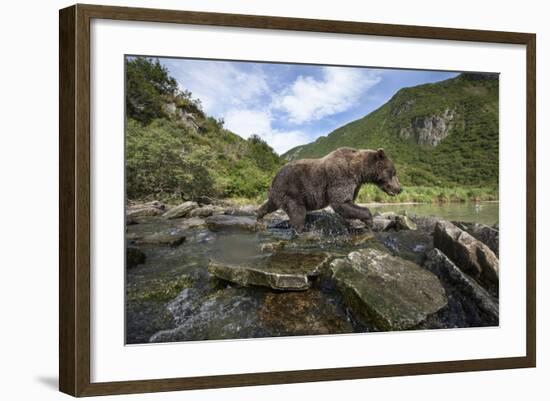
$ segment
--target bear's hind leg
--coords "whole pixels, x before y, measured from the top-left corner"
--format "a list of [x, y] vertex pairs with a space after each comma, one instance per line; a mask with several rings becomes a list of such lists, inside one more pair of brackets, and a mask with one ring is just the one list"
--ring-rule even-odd
[[295, 231], [299, 233], [304, 230], [306, 214], [306, 208], [302, 205], [295, 201], [291, 200], [286, 203], [284, 210], [288, 214], [291, 226]]

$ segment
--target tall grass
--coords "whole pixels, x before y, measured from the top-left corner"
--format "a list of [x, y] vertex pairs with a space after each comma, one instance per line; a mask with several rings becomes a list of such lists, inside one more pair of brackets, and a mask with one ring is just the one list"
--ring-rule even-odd
[[401, 203], [405, 202], [428, 203], [445, 203], [475, 201], [493, 201], [498, 200], [498, 187], [484, 187], [480, 188], [460, 187], [445, 187], [411, 186], [403, 187], [402, 193], [396, 196], [390, 196], [385, 193], [373, 185], [366, 185], [361, 188], [356, 200], [357, 203], [370, 203], [374, 202], [385, 203]]
[[[479, 188], [461, 187], [453, 187], [409, 186], [403, 187], [402, 193], [396, 196], [390, 196], [385, 193], [374, 185], [364, 185], [361, 189], [356, 199], [356, 203], [405, 203], [409, 202], [420, 203], [450, 203], [467, 202], [490, 201], [498, 201], [498, 187], [483, 187]], [[225, 201], [236, 206], [241, 206], [249, 204], [261, 204], [267, 199], [267, 191], [265, 193], [252, 198], [240, 197], [236, 197], [226, 198]]]

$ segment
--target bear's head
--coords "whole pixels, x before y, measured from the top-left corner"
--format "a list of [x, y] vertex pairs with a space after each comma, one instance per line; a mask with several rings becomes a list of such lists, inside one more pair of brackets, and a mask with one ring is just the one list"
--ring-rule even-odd
[[375, 151], [374, 158], [375, 159], [372, 174], [372, 182], [389, 195], [394, 196], [402, 192], [401, 186], [398, 178], [396, 174], [396, 169], [391, 159], [387, 156], [382, 148]]

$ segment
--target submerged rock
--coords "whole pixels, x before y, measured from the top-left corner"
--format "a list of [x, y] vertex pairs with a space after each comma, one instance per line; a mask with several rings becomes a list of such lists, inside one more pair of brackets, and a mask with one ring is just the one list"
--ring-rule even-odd
[[320, 274], [322, 268], [325, 266], [329, 259], [327, 254], [319, 253], [279, 252], [269, 256], [260, 258], [255, 258], [247, 262], [240, 264], [233, 264], [211, 261], [208, 267], [209, 273], [218, 278], [244, 286], [262, 286], [278, 290], [297, 291], [307, 290], [311, 286], [310, 279]]
[[347, 257], [334, 260], [330, 265], [332, 277], [347, 303], [354, 313], [380, 330], [402, 330], [411, 328], [422, 322], [430, 315], [438, 311], [448, 304], [444, 289], [436, 276], [414, 263], [375, 249], [364, 249], [350, 253]]
[[278, 251], [284, 248], [287, 242], [285, 241], [277, 241], [275, 242], [267, 242], [260, 245], [260, 252], [265, 253], [272, 253], [276, 251]]
[[186, 239], [186, 236], [181, 234], [172, 235], [159, 233], [147, 236], [133, 239], [132, 242], [136, 244], [158, 245], [162, 246], [163, 245], [172, 247], [176, 247], [184, 243]]
[[181, 223], [179, 223], [178, 227], [182, 229], [202, 228], [206, 226], [206, 223], [204, 219], [196, 217], [190, 217], [192, 218], [187, 218], [182, 220]]
[[463, 327], [499, 325], [499, 307], [498, 300], [492, 296], [474, 280], [463, 272], [444, 254], [438, 248], [431, 250], [428, 254], [424, 267], [433, 273], [439, 278], [445, 289], [449, 302], [445, 312], [438, 316], [440, 327]]
[[158, 201], [147, 202], [149, 203], [136, 204], [128, 206], [126, 211], [127, 221], [132, 223], [136, 223], [135, 218], [142, 217], [160, 216], [164, 212], [166, 208], [164, 204]]
[[355, 246], [363, 245], [370, 242], [374, 240], [375, 237], [373, 233], [369, 232], [366, 233], [360, 234], [359, 234], [351, 236], [348, 241], [347, 241], [350, 245]]
[[244, 216], [240, 216], [224, 215], [221, 214], [208, 217], [205, 221], [208, 228], [212, 231], [221, 231], [225, 230], [242, 231], [256, 231], [264, 227], [262, 224], [258, 223], [255, 217]]
[[193, 201], [188, 201], [181, 204], [170, 209], [162, 215], [167, 219], [173, 219], [187, 216], [192, 210], [198, 208], [198, 204]]
[[354, 328], [344, 309], [336, 302], [318, 290], [313, 289], [305, 292], [267, 292], [259, 310], [260, 323], [271, 336], [292, 335], [306, 335], [350, 333], [354, 332]]
[[167, 306], [176, 324], [175, 328], [158, 332], [150, 338], [149, 342], [167, 342], [197, 340], [211, 340], [258, 337], [266, 336], [258, 323], [258, 311], [263, 294], [258, 294], [246, 289], [232, 288], [223, 289], [210, 294], [205, 294], [200, 290], [193, 288], [186, 288]]
[[441, 220], [436, 224], [434, 234], [434, 247], [439, 249], [454, 263], [462, 270], [476, 279], [482, 281], [494, 291], [498, 291], [499, 271], [499, 260], [490, 248], [465, 231], [462, 230], [450, 222]]
[[127, 246], [126, 251], [126, 267], [129, 268], [133, 268], [141, 264], [145, 263], [146, 257], [146, 256], [139, 248], [130, 246]]

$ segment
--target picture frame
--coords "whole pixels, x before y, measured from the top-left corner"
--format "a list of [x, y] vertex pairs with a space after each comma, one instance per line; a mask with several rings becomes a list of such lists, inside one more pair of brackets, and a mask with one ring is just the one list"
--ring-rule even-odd
[[[536, 136], [536, 35], [528, 33], [504, 32], [326, 20], [134, 8], [77, 4], [59, 11], [59, 97], [60, 154], [59, 175], [59, 224], [60, 228], [59, 247], [59, 391], [75, 396], [87, 396], [275, 384], [340, 380], [535, 367], [536, 363]], [[343, 367], [198, 376], [186, 377], [96, 382], [91, 379], [92, 354], [91, 307], [91, 215], [92, 211], [91, 182], [92, 169], [91, 160], [91, 42], [90, 25], [94, 19], [151, 23], [182, 24], [197, 26], [285, 31], [290, 35], [294, 33], [362, 35], [410, 39], [432, 39], [444, 41], [477, 42], [520, 45], [526, 48], [525, 68], [526, 72], [526, 177], [526, 198], [525, 323], [525, 355], [521, 356]]]

